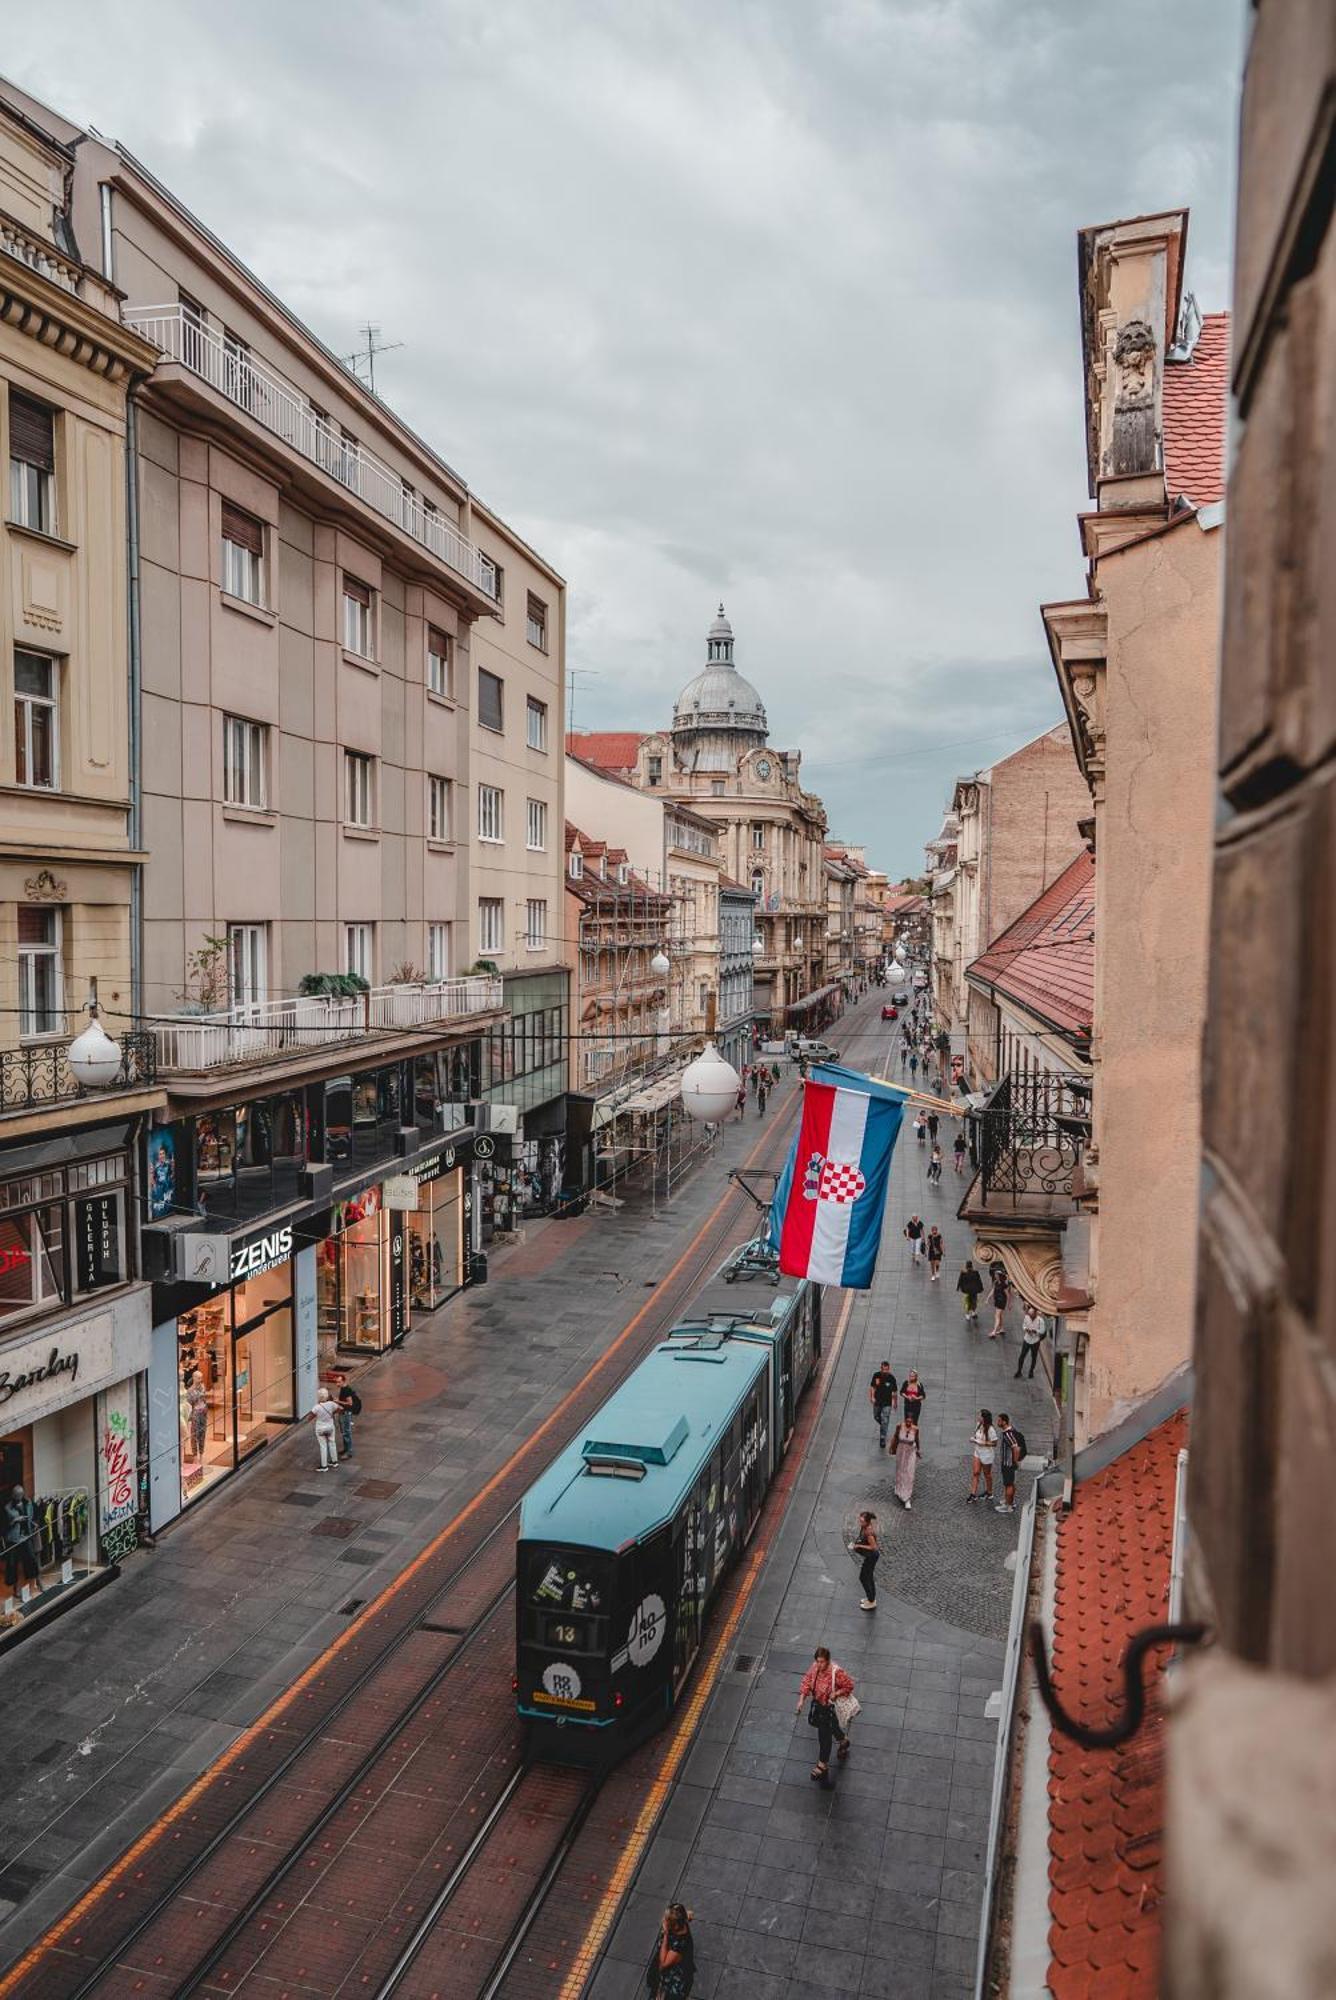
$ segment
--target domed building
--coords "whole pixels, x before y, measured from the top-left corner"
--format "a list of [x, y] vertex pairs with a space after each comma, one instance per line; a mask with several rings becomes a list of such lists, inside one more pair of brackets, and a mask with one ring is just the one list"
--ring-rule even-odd
[[[825, 809], [820, 799], [800, 786], [800, 752], [771, 749], [767, 714], [759, 691], [736, 665], [733, 630], [722, 603], [706, 633], [706, 661], [677, 696], [670, 728], [635, 739], [622, 734], [580, 734], [569, 745], [579, 757], [603, 765], [642, 789], [691, 807], [718, 826], [725, 879], [754, 898], [754, 931], [762, 946], [752, 957], [754, 1015], [764, 1031], [805, 1030], [821, 1025], [839, 991], [826, 977]], [[722, 937], [728, 914], [728, 892], [720, 891], [720, 1002], [727, 978]]]

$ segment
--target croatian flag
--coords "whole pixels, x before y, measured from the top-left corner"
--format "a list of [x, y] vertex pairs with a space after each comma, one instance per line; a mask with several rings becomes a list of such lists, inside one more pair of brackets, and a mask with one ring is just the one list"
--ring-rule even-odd
[[771, 1209], [770, 1235], [783, 1274], [856, 1289], [868, 1289], [874, 1275], [885, 1206], [889, 1168], [904, 1109], [904, 1096], [859, 1073], [837, 1065], [816, 1065], [805, 1085], [799, 1131], [779, 1181]]

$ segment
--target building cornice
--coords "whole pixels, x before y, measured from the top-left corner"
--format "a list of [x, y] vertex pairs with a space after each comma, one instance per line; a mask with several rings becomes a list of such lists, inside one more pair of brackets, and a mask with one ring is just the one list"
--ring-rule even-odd
[[1043, 605], [1041, 610], [1051, 655], [1067, 715], [1077, 761], [1097, 803], [1102, 800], [1105, 774], [1105, 731], [1104, 714], [1107, 643], [1107, 611], [1102, 601], [1087, 599]]
[[13, 254], [0, 254], [0, 321], [96, 375], [117, 384], [128, 384], [133, 377], [150, 375], [158, 360], [157, 350], [148, 341]]

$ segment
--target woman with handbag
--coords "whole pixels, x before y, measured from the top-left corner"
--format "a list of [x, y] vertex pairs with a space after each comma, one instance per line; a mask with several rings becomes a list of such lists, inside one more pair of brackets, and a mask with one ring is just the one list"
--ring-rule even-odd
[[666, 1909], [646, 1971], [645, 1985], [648, 1993], [656, 2000], [688, 2000], [694, 1980], [694, 1944], [690, 1928], [690, 1912], [681, 1903], [673, 1903]]
[[813, 1664], [804, 1676], [795, 1713], [801, 1713], [804, 1701], [808, 1702], [808, 1722], [818, 1733], [818, 1761], [809, 1775], [816, 1781], [828, 1779], [831, 1740], [839, 1740], [839, 1761], [844, 1761], [849, 1754], [848, 1725], [859, 1711], [852, 1678], [832, 1660], [828, 1647], [818, 1646], [815, 1651]]

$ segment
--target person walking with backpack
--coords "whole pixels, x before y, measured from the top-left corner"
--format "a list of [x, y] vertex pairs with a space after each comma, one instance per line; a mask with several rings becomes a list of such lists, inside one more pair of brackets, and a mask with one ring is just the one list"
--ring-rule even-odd
[[1022, 1322], [1021, 1349], [1014, 1378], [1019, 1379], [1028, 1359], [1030, 1379], [1033, 1378], [1040, 1348], [1044, 1335], [1044, 1324], [1042, 1316], [1027, 1301]]
[[958, 1276], [956, 1288], [962, 1299], [964, 1316], [968, 1322], [978, 1324], [978, 1304], [984, 1288], [983, 1276], [974, 1265], [972, 1260], [967, 1257]]
[[1027, 1445], [1023, 1434], [1011, 1422], [1008, 1413], [1000, 1413], [998, 1419], [998, 1455], [1003, 1493], [1002, 1500], [995, 1503], [995, 1510], [1004, 1513], [1014, 1512], [1017, 1468], [1027, 1455]]
[[[818, 1731], [818, 1760], [810, 1774], [813, 1779], [824, 1782], [828, 1778], [831, 1742], [839, 1741], [839, 1760], [844, 1762], [849, 1752], [847, 1723], [856, 1711], [853, 1679], [832, 1660], [829, 1648], [819, 1645], [815, 1650], [813, 1663], [803, 1678], [795, 1713], [801, 1713], [804, 1702], [808, 1702], [808, 1721]], [[841, 1706], [847, 1720], [841, 1720]]]

